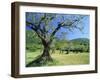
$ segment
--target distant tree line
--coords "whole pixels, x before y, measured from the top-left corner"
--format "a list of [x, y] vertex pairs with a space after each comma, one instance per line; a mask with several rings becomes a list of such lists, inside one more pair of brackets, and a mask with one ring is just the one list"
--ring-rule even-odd
[[[74, 39], [69, 41], [64, 39], [61, 39], [61, 40], [57, 38], [55, 38], [52, 43], [50, 47], [51, 49], [51, 53], [55, 53], [55, 50], [59, 50], [60, 53], [64, 53], [69, 54], [71, 52], [76, 53], [89, 52], [89, 39], [83, 38]], [[26, 38], [27, 36], [26, 41], [26, 50], [30, 51], [34, 51], [35, 53], [36, 50], [40, 50], [42, 52], [43, 51], [43, 47], [41, 41], [36, 35], [35, 33], [34, 33], [30, 30], [26, 30]]]
[[56, 41], [56, 49], [61, 51], [59, 52], [62, 53], [66, 51], [66, 54], [69, 54], [69, 52], [80, 53], [85, 52], [89, 52], [89, 39], [83, 38], [81, 38], [77, 39], [68, 41], [64, 40], [66, 41], [62, 40], [62, 42], [60, 41]]

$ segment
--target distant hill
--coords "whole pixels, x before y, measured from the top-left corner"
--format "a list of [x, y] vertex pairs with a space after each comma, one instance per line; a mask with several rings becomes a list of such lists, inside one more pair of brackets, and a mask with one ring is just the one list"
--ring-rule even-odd
[[89, 44], [89, 39], [87, 38], [78, 38], [70, 40], [70, 42], [78, 44]]

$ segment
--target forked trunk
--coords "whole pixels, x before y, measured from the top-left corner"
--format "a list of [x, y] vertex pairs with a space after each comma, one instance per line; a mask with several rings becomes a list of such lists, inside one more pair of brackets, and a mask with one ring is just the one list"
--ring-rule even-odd
[[50, 45], [49, 44], [45, 44], [44, 47], [43, 53], [42, 53], [41, 57], [45, 60], [49, 61], [52, 60], [50, 53]]
[[45, 40], [43, 43], [44, 49], [42, 55], [41, 55], [37, 58], [35, 58], [37, 59], [31, 62], [26, 65], [27, 67], [30, 66], [38, 66], [36, 65], [40, 66], [47, 63], [49, 61], [53, 61], [49, 52], [50, 52], [50, 44], [48, 42], [47, 44]]

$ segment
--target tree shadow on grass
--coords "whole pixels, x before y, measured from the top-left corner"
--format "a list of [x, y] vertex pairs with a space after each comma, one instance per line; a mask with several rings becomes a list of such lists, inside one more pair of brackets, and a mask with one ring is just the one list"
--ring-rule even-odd
[[43, 66], [47, 64], [48, 64], [48, 62], [52, 63], [53, 61], [53, 59], [49, 59], [51, 60], [47, 59], [47, 57], [43, 57], [40, 55], [36, 57], [35, 60], [32, 61], [27, 64], [26, 63], [26, 67], [34, 67], [39, 66]]

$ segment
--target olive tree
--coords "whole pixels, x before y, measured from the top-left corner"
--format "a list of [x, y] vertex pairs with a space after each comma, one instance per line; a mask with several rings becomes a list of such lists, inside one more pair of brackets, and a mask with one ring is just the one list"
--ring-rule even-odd
[[74, 31], [72, 30], [77, 29], [81, 30], [84, 28], [81, 26], [77, 24], [81, 24], [82, 23], [82, 19], [86, 16], [85, 15], [71, 14], [64, 14], [48, 13], [40, 13], [26, 12], [26, 27], [29, 27], [32, 31], [33, 29], [33, 31], [40, 39], [44, 48], [43, 51], [42, 55], [38, 58], [35, 60], [35, 61], [39, 63], [40, 62], [43, 60], [46, 61], [51, 61], [53, 60], [50, 54], [50, 45], [51, 45], [53, 40], [55, 37], [59, 37], [59, 39], [64, 36], [62, 35], [63, 36], [59, 36], [63, 33], [64, 35], [64, 33], [68, 33], [70, 31]]

